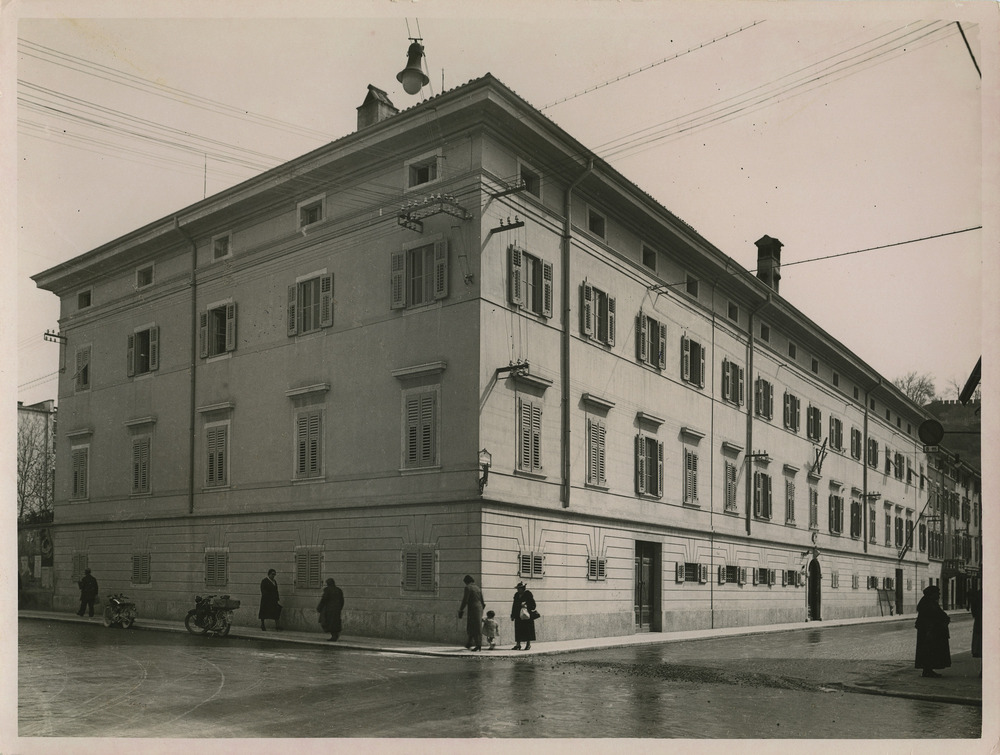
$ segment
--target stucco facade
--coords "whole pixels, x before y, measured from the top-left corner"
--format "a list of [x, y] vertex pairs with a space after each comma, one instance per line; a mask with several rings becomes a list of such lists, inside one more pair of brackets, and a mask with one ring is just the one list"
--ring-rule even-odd
[[[911, 611], [929, 575], [926, 547], [916, 543], [900, 559], [895, 527], [915, 526], [928, 498], [919, 469], [928, 466], [916, 433], [925, 413], [779, 295], [777, 284], [751, 275], [489, 75], [373, 125], [34, 277], [61, 298], [67, 369], [61, 377], [55, 537], [56, 603], [73, 603], [76, 573], [89, 564], [107, 590], [124, 590], [136, 599], [141, 615], [180, 616], [197, 593], [221, 592], [244, 600], [236, 621], [255, 623], [258, 581], [275, 567], [290, 627], [313, 627], [321, 583], [331, 575], [346, 592], [345, 632], [451, 641], [462, 635], [455, 617], [466, 572], [480, 581], [488, 605], [504, 618], [516, 581], [528, 581], [543, 614], [541, 636], [556, 639], [880, 614], [876, 583]], [[780, 243], [765, 237], [757, 244], [776, 261]], [[480, 488], [482, 450], [489, 453], [488, 479]], [[882, 537], [886, 510], [894, 533], [887, 544]]]

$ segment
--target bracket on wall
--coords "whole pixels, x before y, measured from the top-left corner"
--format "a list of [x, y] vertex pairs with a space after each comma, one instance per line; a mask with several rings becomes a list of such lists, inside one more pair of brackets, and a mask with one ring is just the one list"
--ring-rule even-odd
[[511, 184], [505, 184], [505, 188], [498, 192], [489, 194], [493, 198], [497, 198], [526, 190], [527, 186], [526, 182], [522, 179], [519, 179]]
[[425, 197], [421, 200], [408, 203], [400, 207], [397, 217], [398, 224], [419, 233], [423, 232], [423, 220], [438, 214], [444, 213], [463, 220], [468, 220], [472, 217], [465, 208], [458, 204], [454, 196], [447, 194], [433, 194]]
[[67, 340], [67, 337], [59, 333], [54, 332], [50, 330], [46, 330], [44, 334], [43, 333], [43, 338], [45, 341], [58, 343], [65, 344]]
[[506, 374], [512, 377], [517, 377], [521, 375], [529, 373], [530, 369], [528, 362], [518, 362], [516, 363], [511, 363], [504, 367], [497, 368], [495, 372], [496, 377], [499, 378], [502, 374]]
[[489, 234], [491, 235], [495, 233], [512, 230], [516, 228], [524, 227], [525, 223], [518, 218], [516, 215], [513, 222], [509, 216], [506, 220], [506, 224], [502, 218], [500, 226], [490, 229]]

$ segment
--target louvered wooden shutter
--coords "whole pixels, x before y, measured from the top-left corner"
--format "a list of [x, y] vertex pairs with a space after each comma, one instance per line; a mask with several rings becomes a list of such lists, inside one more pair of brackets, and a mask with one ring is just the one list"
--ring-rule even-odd
[[286, 314], [287, 320], [287, 335], [291, 336], [296, 334], [298, 329], [297, 310], [297, 298], [298, 286], [293, 284], [288, 286], [287, 291], [287, 310]]
[[80, 391], [90, 388], [90, 372], [89, 367], [91, 359], [91, 347], [85, 347], [77, 350], [75, 356], [75, 363], [74, 384], [75, 390]]
[[705, 564], [698, 564], [699, 579], [699, 583], [704, 584], [708, 582], [708, 566]]
[[737, 396], [738, 404], [742, 406], [745, 402], [745, 388], [744, 384], [745, 374], [744, 368], [738, 366], [738, 394]]
[[723, 359], [722, 370], [722, 394], [724, 399], [732, 401], [734, 396], [731, 378], [730, 364], [728, 359]]
[[148, 491], [149, 475], [148, 477], [149, 451], [149, 438], [138, 438], [133, 440], [132, 447], [132, 466], [133, 470], [132, 493], [143, 493]]
[[419, 588], [424, 591], [432, 591], [434, 588], [434, 551], [422, 550], [419, 555], [419, 578], [418, 580]]
[[229, 352], [236, 350], [237, 326], [237, 306], [235, 302], [231, 302], [226, 305], [226, 335], [225, 350]]
[[553, 288], [554, 284], [553, 277], [553, 264], [542, 262], [542, 315], [550, 319], [553, 315]]
[[72, 456], [73, 488], [73, 497], [86, 498], [88, 494], [88, 461], [89, 449], [85, 448], [73, 449]]
[[135, 334], [133, 333], [127, 335], [127, 376], [134, 376], [135, 372], [135, 363], [134, 359], [135, 355]]
[[390, 309], [396, 309], [404, 308], [406, 304], [406, 252], [402, 251], [396, 251], [391, 253], [390, 292]]
[[522, 261], [523, 257], [522, 250], [513, 244], [508, 247], [509, 269], [509, 294], [511, 304], [518, 306], [523, 306], [524, 302], [523, 297], [523, 268]]
[[420, 396], [420, 450], [419, 459], [420, 463], [428, 465], [434, 463], [435, 447], [434, 431], [435, 427], [434, 419], [435, 411], [435, 394], [427, 393]]
[[675, 581], [678, 583], [682, 583], [685, 581], [686, 571], [685, 563], [681, 562], [676, 562], [675, 567]]
[[662, 497], [664, 490], [664, 444], [660, 441], [656, 441], [657, 468], [656, 481], [656, 487], [655, 496]]
[[581, 287], [581, 296], [582, 300], [581, 313], [581, 326], [583, 334], [587, 336], [592, 337], [594, 333], [594, 293], [593, 288], [585, 280]]
[[725, 564], [718, 567], [718, 584], [722, 585], [726, 584], [727, 579], [726, 568]]
[[643, 363], [650, 361], [647, 354], [647, 318], [641, 313], [637, 316], [636, 327], [636, 331], [637, 359]]
[[704, 345], [699, 344], [698, 352], [696, 356], [699, 361], [699, 378], [698, 382], [699, 386], [703, 388], [705, 385], [705, 378], [706, 374], [705, 367], [705, 357], [706, 351]]
[[532, 415], [530, 403], [518, 398], [519, 407], [520, 427], [519, 440], [520, 438], [519, 461], [519, 469], [531, 471], [532, 422]]
[[612, 347], [615, 343], [616, 327], [616, 298], [609, 296], [607, 298], [608, 317], [607, 330], [607, 344]]
[[697, 488], [697, 463], [698, 459], [697, 454], [686, 449], [684, 453], [685, 467], [685, 502], [696, 502], [698, 497]]
[[201, 358], [206, 358], [208, 355], [208, 312], [199, 312], [199, 353]]
[[448, 295], [448, 242], [446, 240], [436, 242], [434, 246], [434, 276], [433, 285], [434, 287], [433, 296], [434, 300], [446, 298]]
[[754, 516], [759, 517], [761, 516], [762, 499], [762, 475], [758, 472], [754, 472], [754, 491], [753, 496]]
[[334, 318], [333, 305], [333, 288], [334, 278], [332, 273], [320, 276], [320, 327], [329, 327], [333, 325]]
[[745, 584], [747, 580], [747, 571], [746, 567], [738, 567], [738, 584], [741, 585]]
[[657, 362], [658, 368], [662, 370], [666, 368], [666, 325], [661, 323], [657, 323], [657, 343], [658, 347]]
[[640, 433], [636, 437], [635, 449], [636, 451], [636, 489], [638, 494], [644, 494], [646, 491], [646, 469], [645, 471], [646, 457], [645, 450], [646, 444], [644, 435]]
[[606, 485], [606, 426], [603, 421], [599, 421], [598, 424], [597, 452], [598, 472], [597, 484], [602, 485]]
[[686, 381], [691, 381], [691, 341], [686, 336], [682, 336], [681, 347], [681, 358], [682, 362], [681, 367], [681, 371], [682, 379]]
[[149, 330], [149, 370], [154, 371], [158, 369], [159, 363], [159, 348], [158, 341], [159, 327], [154, 325]]

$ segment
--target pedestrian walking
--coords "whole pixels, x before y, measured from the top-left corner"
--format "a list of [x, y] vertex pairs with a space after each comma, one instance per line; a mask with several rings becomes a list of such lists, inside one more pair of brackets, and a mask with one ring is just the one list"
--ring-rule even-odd
[[463, 579], [465, 587], [458, 615], [459, 620], [463, 617], [463, 612], [468, 608], [468, 615], [466, 621], [466, 639], [465, 648], [474, 651], [480, 651], [482, 642], [482, 631], [483, 611], [485, 604], [482, 592], [471, 575], [466, 575]]
[[482, 628], [482, 633], [489, 645], [490, 650], [494, 649], [497, 641], [499, 641], [499, 625], [495, 617], [495, 613], [492, 609], [486, 612], [486, 618], [483, 619]]
[[266, 632], [265, 619], [273, 619], [275, 623], [275, 630], [280, 631], [282, 628], [280, 624], [280, 618], [282, 607], [279, 601], [279, 591], [276, 579], [276, 570], [269, 569], [265, 578], [261, 581], [260, 586], [261, 597], [258, 615], [260, 622], [261, 629]]
[[951, 619], [939, 605], [940, 589], [935, 585], [931, 585], [923, 590], [923, 596], [917, 604], [917, 618], [915, 624], [917, 631], [915, 662], [915, 668], [923, 669], [922, 677], [941, 677], [935, 670], [951, 667], [948, 625]]
[[316, 609], [319, 615], [319, 622], [323, 630], [330, 633], [329, 641], [337, 641], [342, 630], [341, 614], [344, 604], [344, 598], [343, 591], [337, 587], [334, 578], [327, 578], [326, 587]]
[[539, 615], [536, 609], [536, 603], [531, 593], [523, 582], [519, 582], [516, 587], [516, 592], [512, 601], [511, 619], [514, 623], [515, 640], [516, 644], [511, 650], [522, 650], [521, 642], [525, 642], [523, 650], [529, 650], [531, 646], [531, 640], [536, 640], [534, 622]]
[[92, 574], [90, 568], [84, 569], [84, 576], [79, 580], [78, 585], [81, 592], [80, 599], [80, 606], [77, 615], [83, 617], [85, 609], [89, 609], [89, 617], [94, 617], [94, 603], [98, 593], [98, 583], [96, 579]]

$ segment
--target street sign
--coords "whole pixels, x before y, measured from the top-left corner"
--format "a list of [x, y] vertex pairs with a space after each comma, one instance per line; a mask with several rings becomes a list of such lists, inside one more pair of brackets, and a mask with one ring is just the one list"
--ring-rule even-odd
[[923, 453], [940, 453], [940, 446], [936, 445], [927, 445], [923, 446]]

